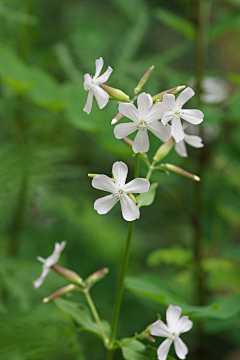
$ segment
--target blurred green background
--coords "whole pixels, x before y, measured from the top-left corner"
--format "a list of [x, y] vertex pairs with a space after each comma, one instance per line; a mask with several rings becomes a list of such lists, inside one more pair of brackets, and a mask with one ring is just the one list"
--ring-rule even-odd
[[[117, 111], [117, 104], [111, 102], [100, 112], [94, 99], [91, 115], [82, 112], [88, 95], [83, 89], [83, 74], [95, 74], [94, 60], [102, 56], [105, 62], [104, 71], [110, 65], [114, 70], [107, 84], [121, 89], [132, 97], [134, 88], [148, 67], [155, 64], [155, 69], [144, 89], [153, 95], [178, 85], [191, 86], [197, 90], [197, 96], [189, 104], [202, 110], [206, 115], [200, 131], [206, 145], [202, 150], [188, 148], [189, 158], [180, 158], [173, 150], [165, 160], [200, 176], [202, 180], [199, 185], [173, 174], [154, 173], [153, 180], [160, 183], [154, 205], [141, 208], [141, 218], [135, 225], [127, 283], [119, 326], [118, 337], [131, 336], [156, 320], [157, 313], [164, 315], [167, 305], [166, 299], [157, 301], [142, 295], [138, 288], [144, 282], [156, 287], [160, 294], [171, 294], [193, 305], [224, 304], [221, 317], [203, 315], [201, 319], [195, 321], [193, 330], [182, 337], [190, 349], [189, 360], [240, 360], [240, 250], [239, 246], [240, 212], [240, 117], [239, 113], [240, 93], [240, 0], [173, 0], [169, 2], [162, 0], [0, 0], [0, 7], [0, 201], [0, 360], [67, 360], [103, 359], [105, 352], [99, 340], [88, 333], [75, 331], [78, 326], [52, 303], [43, 304], [42, 299], [67, 283], [52, 272], [40, 289], [34, 291], [32, 283], [41, 273], [41, 264], [36, 261], [36, 256], [48, 257], [52, 251], [55, 242], [68, 241], [59, 263], [77, 272], [84, 278], [96, 270], [107, 266], [111, 271], [103, 282], [94, 287], [92, 294], [101, 316], [110, 321], [128, 226], [120, 215], [119, 205], [103, 217], [93, 210], [93, 202], [103, 194], [92, 188], [87, 173], [101, 173], [110, 175], [113, 162], [121, 160], [127, 163], [132, 177], [134, 161], [130, 147], [115, 139], [110, 123]], [[158, 139], [151, 136], [150, 157], [160, 145]], [[139, 175], [145, 176], [148, 168], [142, 163]], [[69, 300], [84, 300], [76, 295]], [[115, 359], [121, 359], [121, 354], [116, 352]]]

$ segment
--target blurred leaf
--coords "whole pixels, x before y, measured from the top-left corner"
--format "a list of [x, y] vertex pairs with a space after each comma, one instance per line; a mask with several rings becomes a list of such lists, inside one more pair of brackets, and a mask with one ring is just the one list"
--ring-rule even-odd
[[[82, 328], [79, 330], [83, 330], [88, 331], [102, 338], [101, 332], [98, 326], [98, 325], [93, 319], [87, 306], [81, 303], [77, 303], [66, 300], [62, 298], [58, 298], [54, 300], [55, 303], [64, 314], [70, 315], [73, 319]], [[106, 334], [110, 335], [110, 326], [108, 322], [102, 320], [102, 324]]]
[[229, 77], [229, 79], [239, 85], [240, 85], [240, 74], [236, 73], [230, 73], [228, 77]]
[[185, 301], [172, 294], [161, 286], [156, 285], [156, 283], [151, 280], [151, 276], [143, 277], [145, 276], [141, 275], [136, 278], [131, 277], [127, 277], [125, 284], [128, 289], [142, 296], [144, 296], [157, 302], [164, 305], [177, 305], [181, 307], [184, 313], [187, 313], [195, 318], [227, 319], [235, 316], [240, 313], [240, 292], [234, 295], [214, 299], [215, 301], [212, 305], [204, 306], [196, 306], [187, 304]]
[[156, 194], [156, 190], [159, 184], [160, 183], [155, 182], [150, 185], [150, 188], [148, 192], [146, 193], [141, 193], [143, 194], [139, 195], [138, 202], [138, 206], [139, 208], [143, 206], [150, 206], [154, 201]]
[[234, 12], [228, 13], [218, 19], [216, 23], [211, 26], [209, 33], [209, 40], [210, 42], [215, 40], [219, 37], [223, 35], [229, 31], [233, 31], [234, 26], [238, 25], [238, 24], [240, 20], [240, 11], [236, 12]]
[[182, 267], [192, 261], [192, 254], [191, 250], [185, 249], [178, 246], [174, 246], [176, 247], [162, 249], [158, 249], [154, 251], [148, 256], [147, 260], [147, 264], [150, 266], [155, 267], [162, 263], [166, 264], [167, 265], [174, 265]]
[[[141, 342], [137, 340], [134, 340], [121, 347], [122, 351], [123, 357], [126, 360], [152, 360], [157, 358], [157, 349], [150, 346], [145, 345]], [[168, 355], [166, 360], [175, 360], [174, 358]], [[122, 341], [126, 340], [128, 339], [122, 339], [124, 340]]]
[[154, 10], [154, 16], [164, 24], [180, 33], [188, 38], [188, 39], [193, 40], [195, 36], [195, 31], [194, 27], [191, 23], [191, 22], [185, 19], [184, 19], [177, 15], [163, 8], [158, 8]]
[[238, 208], [232, 207], [226, 204], [219, 204], [217, 207], [217, 211], [224, 219], [228, 224], [237, 228], [239, 228], [240, 226], [240, 220], [239, 222], [240, 216], [240, 212]]

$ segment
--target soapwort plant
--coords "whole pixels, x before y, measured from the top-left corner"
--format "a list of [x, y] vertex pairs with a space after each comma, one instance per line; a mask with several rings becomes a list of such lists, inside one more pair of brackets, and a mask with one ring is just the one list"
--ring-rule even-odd
[[[184, 109], [185, 104], [195, 93], [190, 87], [178, 86], [161, 92], [153, 96], [142, 91], [143, 87], [153, 71], [154, 67], [150, 67], [143, 76], [134, 90], [134, 95], [132, 99], [121, 90], [104, 84], [109, 78], [113, 70], [110, 66], [103, 75], [99, 75], [104, 65], [101, 57], [95, 61], [96, 67], [95, 75], [85, 74], [83, 87], [88, 93], [87, 101], [83, 111], [90, 113], [94, 96], [100, 109], [104, 108], [110, 99], [118, 103], [118, 112], [109, 125], [116, 125], [113, 129], [113, 135], [132, 148], [135, 159], [134, 179], [127, 183], [128, 166], [119, 159], [112, 166], [112, 177], [102, 174], [87, 174], [92, 180], [92, 187], [110, 193], [96, 200], [93, 208], [101, 215], [106, 214], [120, 201], [122, 215], [128, 224], [128, 231], [126, 244], [118, 286], [111, 325], [101, 319], [90, 293], [92, 286], [105, 277], [108, 272], [107, 267], [92, 274], [85, 279], [74, 272], [56, 264], [66, 243], [55, 244], [55, 249], [52, 255], [46, 259], [38, 258], [43, 264], [42, 276], [33, 283], [36, 288], [40, 286], [49, 272], [50, 268], [66, 279], [70, 284], [58, 290], [42, 300], [46, 303], [54, 299], [59, 308], [74, 318], [84, 329], [96, 334], [101, 338], [107, 351], [106, 360], [111, 360], [116, 349], [120, 348], [124, 359], [142, 359], [149, 360], [153, 359], [166, 360], [170, 347], [173, 341], [177, 357], [184, 360], [188, 352], [188, 348], [180, 338], [180, 334], [190, 330], [193, 324], [187, 316], [180, 317], [182, 311], [181, 307], [172, 304], [168, 307], [166, 315], [167, 325], [160, 319], [149, 325], [140, 333], [136, 333], [131, 337], [119, 340], [116, 336], [124, 286], [124, 280], [127, 269], [132, 235], [135, 221], [140, 218], [140, 207], [151, 205], [154, 200], [156, 191], [151, 181], [152, 172], [159, 171], [167, 174], [173, 172], [195, 181], [200, 181], [199, 177], [171, 164], [162, 161], [174, 147], [177, 153], [183, 157], [187, 156], [186, 144], [199, 148], [203, 146], [201, 137], [186, 133], [188, 123], [198, 126], [203, 120], [204, 114], [199, 109]], [[75, 291], [83, 292], [91, 314], [84, 304], [79, 305], [60, 298], [60, 296]], [[148, 132], [153, 133], [159, 140], [159, 146], [151, 160], [149, 159], [148, 152], [151, 145], [148, 136]], [[147, 341], [154, 342], [152, 335], [166, 338], [158, 348], [146, 345]], [[145, 178], [139, 178], [140, 163], [147, 167]], [[132, 122], [117, 123], [124, 117]], [[136, 133], [134, 141], [128, 137], [131, 133]]]

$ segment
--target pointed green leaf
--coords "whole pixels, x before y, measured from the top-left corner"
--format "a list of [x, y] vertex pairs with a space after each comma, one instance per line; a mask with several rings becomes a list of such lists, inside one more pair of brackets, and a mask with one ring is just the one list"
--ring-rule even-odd
[[146, 193], [142, 193], [138, 198], [138, 206], [139, 208], [143, 206], [148, 206], [152, 204], [155, 198], [156, 194], [156, 190], [159, 184], [160, 183], [155, 182], [150, 185], [150, 188], [148, 192]]

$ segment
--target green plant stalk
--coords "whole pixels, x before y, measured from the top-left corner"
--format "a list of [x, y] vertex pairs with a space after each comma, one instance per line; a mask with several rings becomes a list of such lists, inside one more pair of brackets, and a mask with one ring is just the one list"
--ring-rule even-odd
[[94, 304], [88, 289], [84, 289], [83, 292], [90, 308], [95, 320], [96, 320], [97, 323], [101, 332], [104, 342], [105, 346], [107, 347], [109, 343], [109, 339], [105, 332], [103, 328], [102, 323], [96, 308]]
[[150, 180], [150, 178], [154, 169], [155, 163], [157, 162], [153, 161], [149, 167], [146, 177], [147, 180]]

